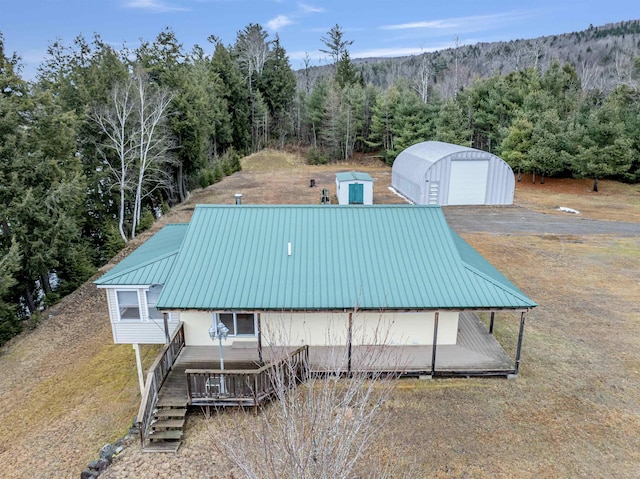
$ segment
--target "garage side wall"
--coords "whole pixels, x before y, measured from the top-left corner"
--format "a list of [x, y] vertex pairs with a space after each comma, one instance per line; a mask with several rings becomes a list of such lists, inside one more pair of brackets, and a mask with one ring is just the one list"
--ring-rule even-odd
[[392, 170], [392, 187], [412, 202], [418, 204], [429, 204], [424, 201], [426, 189], [425, 173], [431, 165], [431, 162], [425, 160], [406, 151], [400, 154], [394, 163]]

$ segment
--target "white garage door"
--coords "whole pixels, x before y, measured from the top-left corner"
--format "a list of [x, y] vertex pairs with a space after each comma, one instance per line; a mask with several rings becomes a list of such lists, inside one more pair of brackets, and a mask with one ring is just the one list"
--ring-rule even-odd
[[448, 200], [448, 205], [465, 205], [484, 204], [485, 202], [489, 164], [489, 160], [453, 160], [451, 164]]

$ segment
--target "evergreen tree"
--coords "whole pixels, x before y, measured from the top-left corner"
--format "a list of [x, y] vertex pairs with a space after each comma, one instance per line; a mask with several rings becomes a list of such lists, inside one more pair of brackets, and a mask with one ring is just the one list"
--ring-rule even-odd
[[469, 127], [469, 120], [465, 115], [459, 103], [454, 99], [450, 99], [443, 104], [435, 121], [435, 133], [434, 140], [465, 146], [471, 146], [471, 130]]
[[272, 43], [272, 51], [265, 63], [263, 72], [258, 85], [263, 98], [268, 108], [271, 119], [270, 129], [272, 138], [278, 140], [278, 145], [283, 148], [286, 136], [292, 130], [291, 121], [291, 109], [293, 105], [296, 91], [296, 79], [295, 74], [291, 68], [286, 52], [280, 43], [278, 35]]
[[321, 52], [329, 55], [332, 60], [332, 64], [334, 65], [334, 75], [337, 71], [337, 67], [340, 60], [346, 52], [348, 60], [348, 47], [353, 44], [353, 40], [344, 40], [344, 33], [341, 27], [337, 24], [329, 30], [325, 36], [320, 38], [322, 42], [326, 47], [326, 49], [320, 49]]
[[219, 78], [224, 86], [223, 90], [223, 98], [226, 104], [232, 127], [231, 136], [231, 143], [227, 144], [220, 141], [220, 152], [232, 146], [241, 153], [249, 152], [251, 139], [251, 130], [249, 100], [249, 93], [247, 85], [243, 80], [241, 72], [228, 49], [214, 37], [209, 37], [215, 44], [215, 49], [211, 61], [211, 67], [213, 74]]

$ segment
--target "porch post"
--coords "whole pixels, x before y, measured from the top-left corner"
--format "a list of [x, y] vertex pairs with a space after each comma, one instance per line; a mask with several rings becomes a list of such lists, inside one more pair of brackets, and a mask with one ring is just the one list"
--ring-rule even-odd
[[348, 320], [348, 328], [347, 345], [348, 351], [347, 349], [348, 359], [347, 370], [350, 374], [352, 367], [352, 341], [353, 319], [353, 313], [349, 311]]
[[136, 363], [140, 390], [142, 396], [144, 393], [145, 386], [144, 381], [144, 375], [142, 365], [140, 350], [139, 344], [132, 344], [133, 348], [135, 352]]
[[492, 310], [490, 318], [490, 322], [489, 333], [492, 334], [493, 334], [494, 324], [495, 311], [494, 313]]
[[170, 338], [168, 322], [168, 313], [164, 312], [163, 313], [164, 330], [165, 334], [165, 344], [170, 344]]
[[524, 311], [523, 313], [522, 311], [521, 316], [519, 334], [516, 354], [515, 363], [515, 373], [517, 376], [518, 372], [521, 358], [521, 352], [522, 346], [525, 321], [526, 316]]
[[438, 325], [439, 317], [439, 313], [440, 312], [436, 311], [434, 317], [434, 322], [433, 343], [432, 348], [431, 371], [431, 375], [434, 376], [435, 374], [435, 369], [436, 353], [437, 343]]
[[257, 313], [257, 317], [258, 339], [258, 355], [259, 363], [260, 365], [264, 365], [263, 357], [262, 342], [262, 334], [261, 321], [261, 317], [260, 313]]

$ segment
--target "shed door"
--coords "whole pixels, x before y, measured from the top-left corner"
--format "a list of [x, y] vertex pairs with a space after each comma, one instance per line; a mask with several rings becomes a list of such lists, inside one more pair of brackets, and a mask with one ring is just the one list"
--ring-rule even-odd
[[349, 184], [349, 204], [363, 204], [364, 194], [364, 184]]
[[448, 201], [448, 205], [467, 205], [484, 204], [486, 199], [486, 193], [489, 165], [489, 160], [453, 160], [451, 163], [449, 188]]

